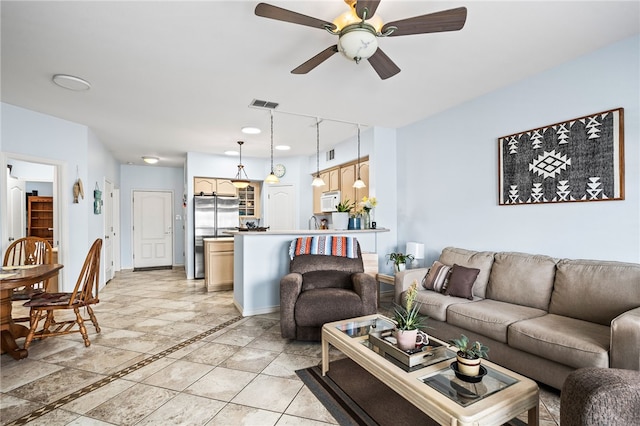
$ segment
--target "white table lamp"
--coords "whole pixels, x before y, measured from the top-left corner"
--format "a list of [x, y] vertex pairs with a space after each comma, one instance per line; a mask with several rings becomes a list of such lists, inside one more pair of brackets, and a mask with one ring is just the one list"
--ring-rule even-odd
[[410, 254], [414, 256], [414, 260], [411, 263], [411, 268], [420, 267], [422, 259], [424, 259], [424, 244], [416, 242], [407, 242], [406, 247], [406, 254]]

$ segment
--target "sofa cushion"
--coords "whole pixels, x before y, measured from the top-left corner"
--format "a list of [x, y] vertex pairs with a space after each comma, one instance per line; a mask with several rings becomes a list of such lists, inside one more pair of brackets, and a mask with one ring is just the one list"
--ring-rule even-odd
[[594, 323], [552, 314], [548, 314], [540, 317], [518, 322], [509, 327], [508, 340], [510, 346], [575, 368], [588, 367], [609, 367], [609, 349], [610, 331], [609, 327]]
[[423, 280], [422, 285], [425, 289], [439, 292], [443, 292], [445, 288], [445, 283], [449, 276], [451, 270], [450, 266], [445, 265], [438, 261], [435, 261], [429, 269]]
[[442, 250], [439, 260], [443, 264], [451, 266], [455, 264], [471, 268], [479, 268], [480, 272], [473, 287], [473, 292], [474, 296], [485, 298], [486, 288], [493, 261], [494, 252], [480, 252], [458, 248], [451, 247], [447, 247]]
[[[445, 322], [447, 319], [447, 308], [451, 305], [461, 303], [470, 303], [470, 300], [463, 298], [446, 296], [446, 295], [433, 291], [427, 290], [421, 290], [417, 292], [416, 300], [420, 305], [420, 313], [432, 319]], [[481, 300], [480, 298], [476, 298], [476, 300]]]
[[556, 260], [548, 256], [509, 252], [495, 253], [494, 260], [486, 292], [486, 298], [546, 310], [548, 309], [553, 287], [556, 265]]
[[452, 325], [460, 327], [488, 337], [503, 343], [507, 343], [507, 333], [508, 327], [512, 324], [522, 320], [541, 316], [547, 313], [542, 310], [488, 299], [484, 299], [465, 304], [457, 304], [449, 306], [447, 312], [447, 322]]
[[548, 312], [605, 325], [609, 325], [612, 320], [622, 313], [633, 308], [640, 306], [640, 264], [607, 261], [587, 260], [572, 260], [564, 259], [558, 262], [555, 283]]
[[302, 292], [297, 301], [295, 307], [295, 321], [298, 326], [312, 326], [319, 327], [328, 322], [337, 321], [341, 319], [353, 318], [363, 315], [363, 305], [359, 296], [354, 292], [346, 289], [330, 288], [322, 288]]
[[330, 287], [350, 289], [352, 288], [351, 272], [342, 271], [312, 271], [303, 274], [302, 292], [318, 288], [325, 288]]
[[473, 287], [480, 270], [476, 268], [469, 268], [455, 264], [454, 264], [451, 270], [450, 276], [445, 289], [445, 294], [450, 296], [463, 297], [473, 301]]

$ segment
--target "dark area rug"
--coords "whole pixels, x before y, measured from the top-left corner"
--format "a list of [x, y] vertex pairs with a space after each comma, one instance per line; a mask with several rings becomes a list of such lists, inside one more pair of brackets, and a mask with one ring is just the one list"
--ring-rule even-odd
[[[322, 377], [320, 365], [296, 371], [298, 376], [341, 425], [398, 425], [437, 425], [437, 423], [386, 385], [376, 378], [350, 359], [347, 358], [331, 362], [329, 371], [326, 377]], [[515, 419], [508, 423], [512, 426], [518, 426], [526, 424]]]

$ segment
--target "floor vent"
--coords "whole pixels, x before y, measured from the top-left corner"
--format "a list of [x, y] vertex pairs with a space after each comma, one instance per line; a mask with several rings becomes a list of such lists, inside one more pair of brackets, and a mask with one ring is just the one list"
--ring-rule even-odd
[[250, 107], [259, 108], [271, 109], [275, 109], [277, 108], [279, 104], [275, 102], [274, 102], [255, 99], [250, 103]]

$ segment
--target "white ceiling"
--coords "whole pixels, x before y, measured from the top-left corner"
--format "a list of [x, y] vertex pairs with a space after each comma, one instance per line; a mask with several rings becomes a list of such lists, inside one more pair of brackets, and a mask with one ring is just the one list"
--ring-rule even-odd
[[[320, 125], [321, 150], [356, 134], [356, 123], [394, 128], [400, 127], [510, 84], [611, 43], [640, 32], [640, 1], [408, 1], [382, 0], [377, 13], [385, 22], [462, 6], [468, 7], [467, 23], [461, 31], [380, 39], [379, 45], [403, 71], [383, 82], [366, 61], [356, 65], [337, 54], [306, 75], [292, 75], [291, 70], [337, 41], [335, 37], [323, 30], [257, 17], [253, 12], [258, 1], [109, 1], [1, 1], [1, 101], [89, 126], [119, 161], [140, 164], [142, 154], [161, 157], [161, 165], [182, 166], [186, 151], [220, 154], [229, 149], [237, 149], [236, 140], [244, 140], [243, 155], [259, 157], [269, 156], [269, 112], [248, 107], [253, 98], [280, 103], [277, 111], [304, 114], [310, 118], [275, 113], [275, 143], [292, 145], [293, 149], [284, 155], [312, 155], [315, 151], [315, 116], [327, 119]], [[306, 1], [269, 1], [269, 3], [330, 22], [348, 8], [342, 0]], [[71, 92], [52, 84], [51, 77], [58, 72], [83, 77], [93, 85], [88, 92]], [[239, 129], [249, 125], [263, 128], [262, 135], [246, 136]]]

